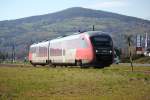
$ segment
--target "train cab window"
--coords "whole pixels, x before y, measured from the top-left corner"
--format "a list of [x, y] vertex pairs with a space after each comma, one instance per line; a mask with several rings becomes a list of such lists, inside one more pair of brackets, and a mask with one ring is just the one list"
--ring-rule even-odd
[[88, 44], [86, 40], [84, 39], [86, 38], [81, 38], [81, 42], [80, 43], [82, 48], [88, 48]]
[[92, 43], [95, 47], [99, 46], [103, 47], [112, 46], [112, 39], [111, 41], [110, 37], [106, 36], [99, 36], [95, 37], [91, 37], [91, 41]]

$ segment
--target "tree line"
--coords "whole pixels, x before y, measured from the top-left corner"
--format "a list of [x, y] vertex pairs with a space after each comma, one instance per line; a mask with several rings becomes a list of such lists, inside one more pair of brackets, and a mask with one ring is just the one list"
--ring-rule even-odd
[[10, 59], [10, 55], [6, 52], [4, 52], [0, 51], [0, 62], [4, 61], [8, 59]]

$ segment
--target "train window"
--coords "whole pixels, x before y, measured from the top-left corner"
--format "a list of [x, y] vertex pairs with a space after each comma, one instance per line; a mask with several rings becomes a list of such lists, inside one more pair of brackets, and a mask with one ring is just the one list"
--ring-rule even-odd
[[98, 36], [96, 37], [92, 37], [91, 39], [91, 43], [92, 41], [93, 45], [97, 47], [98, 46], [112, 46], [112, 39], [111, 41], [110, 37], [104, 36]]
[[62, 56], [62, 49], [50, 48], [50, 56]]
[[82, 49], [83, 48], [87, 48], [88, 46], [88, 45], [87, 41], [83, 38], [82, 37], [81, 44]]
[[99, 42], [109, 41], [110, 39], [107, 37], [94, 37], [94, 39], [93, 37], [94, 41]]
[[35, 47], [31, 47], [30, 50], [31, 53], [35, 53], [36, 52], [36, 48]]
[[47, 47], [39, 47], [39, 56], [42, 57], [47, 56], [48, 51]]
[[56, 43], [52, 43], [50, 49], [50, 56], [62, 56], [62, 48], [65, 48], [63, 47], [64, 43], [65, 42], [54, 42]]

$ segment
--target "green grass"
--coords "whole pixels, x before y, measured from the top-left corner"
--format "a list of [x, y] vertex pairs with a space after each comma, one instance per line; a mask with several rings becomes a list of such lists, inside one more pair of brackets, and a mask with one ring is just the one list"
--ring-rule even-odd
[[133, 61], [136, 63], [149, 63], [150, 65], [150, 57], [141, 57], [135, 60]]
[[32, 100], [42, 99], [46, 100], [50, 99], [51, 100], [109, 100], [145, 100], [150, 100], [150, 67], [134, 67], [134, 72], [131, 72], [131, 68], [123, 66], [113, 65], [114, 66], [103, 68], [105, 69], [97, 69], [91, 68], [87, 69], [75, 68], [59, 68], [61, 67], [56, 68], [40, 67], [36, 68], [28, 66], [13, 67], [9, 67], [1, 66], [0, 69], [0, 100]]

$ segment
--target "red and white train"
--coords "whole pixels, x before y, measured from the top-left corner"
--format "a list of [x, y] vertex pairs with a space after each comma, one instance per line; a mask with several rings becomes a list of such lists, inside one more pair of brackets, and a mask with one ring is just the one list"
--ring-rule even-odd
[[29, 54], [29, 60], [34, 66], [39, 65], [45, 65], [52, 64], [56, 66], [57, 65], [66, 65], [64, 66], [71, 65], [76, 65], [80, 66], [85, 65], [99, 65], [97, 64], [109, 65], [113, 63], [114, 54], [113, 43], [112, 39], [109, 35], [99, 31], [87, 31], [89, 32], [77, 33], [69, 36], [57, 38], [52, 40], [41, 42], [36, 44], [32, 44], [30, 47]]

